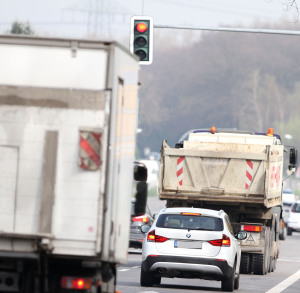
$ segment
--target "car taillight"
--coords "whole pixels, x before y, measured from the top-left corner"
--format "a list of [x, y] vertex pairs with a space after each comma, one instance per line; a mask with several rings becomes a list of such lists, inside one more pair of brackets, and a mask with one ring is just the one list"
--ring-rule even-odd
[[230, 247], [230, 237], [229, 237], [226, 235], [224, 233], [222, 239], [219, 239], [208, 241], [211, 245], [215, 246]]
[[149, 232], [147, 236], [147, 241], [150, 242], [160, 242], [160, 243], [164, 242], [168, 240], [168, 238], [158, 235], [155, 234], [155, 230], [153, 230]]
[[65, 276], [61, 278], [61, 288], [66, 289], [72, 289], [83, 290], [87, 290], [91, 289], [92, 285], [92, 279], [90, 278], [71, 277], [70, 277]]
[[222, 244], [222, 239], [218, 239], [216, 240], [207, 241], [212, 245], [215, 246], [221, 246]]
[[132, 221], [135, 222], [149, 222], [149, 220], [148, 216], [144, 215], [143, 216], [139, 216], [132, 218]]
[[230, 237], [226, 236], [228, 235], [223, 234], [222, 243], [222, 247], [230, 247]]
[[261, 226], [251, 225], [241, 225], [241, 229], [242, 231], [255, 232], [261, 232]]

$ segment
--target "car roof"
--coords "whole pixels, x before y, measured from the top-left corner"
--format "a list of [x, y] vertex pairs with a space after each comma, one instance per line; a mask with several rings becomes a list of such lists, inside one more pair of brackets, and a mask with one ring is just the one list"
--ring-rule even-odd
[[224, 214], [225, 214], [224, 211], [220, 210], [219, 211], [215, 210], [198, 208], [177, 207], [175, 208], [165, 208], [160, 211], [160, 214], [169, 213], [180, 213], [184, 212], [193, 213], [197, 213], [214, 216], [215, 217], [221, 217], [223, 213]]

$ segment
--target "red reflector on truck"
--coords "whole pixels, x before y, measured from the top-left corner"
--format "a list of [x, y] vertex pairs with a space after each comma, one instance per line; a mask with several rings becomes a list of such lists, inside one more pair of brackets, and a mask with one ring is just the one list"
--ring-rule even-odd
[[67, 277], [65, 276], [61, 278], [61, 288], [65, 289], [69, 289], [86, 290], [91, 289], [92, 285], [92, 280], [89, 278], [70, 277]]
[[255, 232], [261, 232], [261, 226], [247, 225], [241, 225], [241, 229], [242, 231]]

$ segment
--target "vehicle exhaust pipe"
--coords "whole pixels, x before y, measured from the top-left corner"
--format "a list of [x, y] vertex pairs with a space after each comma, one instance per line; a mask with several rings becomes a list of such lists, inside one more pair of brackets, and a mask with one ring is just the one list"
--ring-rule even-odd
[[165, 268], [158, 268], [158, 270], [157, 270], [159, 274], [164, 274], [166, 270]]

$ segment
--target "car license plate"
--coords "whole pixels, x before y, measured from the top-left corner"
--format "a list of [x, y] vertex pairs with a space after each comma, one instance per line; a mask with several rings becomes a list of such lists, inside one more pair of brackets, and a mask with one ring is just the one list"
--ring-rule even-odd
[[174, 243], [174, 248], [179, 248], [196, 249], [202, 249], [202, 241], [191, 241], [179, 240], [175, 240]]

